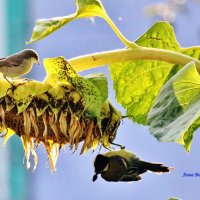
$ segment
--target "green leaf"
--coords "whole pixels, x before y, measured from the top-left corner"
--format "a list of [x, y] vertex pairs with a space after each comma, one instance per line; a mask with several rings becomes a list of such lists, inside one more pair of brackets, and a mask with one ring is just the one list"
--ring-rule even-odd
[[[174, 75], [181, 67], [175, 64], [170, 64], [165, 62], [148, 60], [133, 60], [133, 61], [114, 64], [109, 66], [111, 77], [114, 83], [114, 88], [116, 91], [116, 97], [118, 102], [127, 110], [127, 114], [132, 120], [142, 124], [146, 125], [147, 119], [147, 115], [153, 104], [157, 96], [159, 91], [168, 79]], [[170, 50], [188, 55], [199, 59], [200, 55], [200, 47], [183, 48], [179, 46], [175, 36], [174, 31], [170, 24], [166, 22], [157, 22], [144, 34], [135, 42], [140, 46], [149, 47]]]
[[101, 94], [102, 98], [102, 105], [108, 98], [108, 82], [106, 77], [105, 74], [99, 73], [95, 73], [97, 74], [91, 74], [84, 77], [85, 78], [89, 81], [93, 83], [99, 90]]
[[11, 90], [12, 87], [10, 83], [8, 81], [3, 78], [3, 80], [1, 77], [0, 82], [0, 86], [1, 84], [0, 91], [0, 98], [1, 98], [12, 92], [12, 88]]
[[[59, 58], [47, 58], [45, 59], [44, 60], [44, 64], [47, 74], [45, 81], [54, 86], [56, 82], [60, 82], [62, 84], [67, 84], [68, 86], [71, 84], [69, 78], [69, 74], [66, 73], [65, 61], [66, 62], [65, 60], [63, 65]], [[107, 79], [105, 75], [101, 73], [97, 73], [99, 74], [91, 74], [84, 77], [86, 79], [92, 83], [93, 85], [97, 87], [101, 94], [102, 104], [107, 100], [108, 96], [108, 84]]]
[[76, 0], [76, 4], [78, 9], [77, 10], [77, 15], [79, 18], [86, 17], [103, 16], [107, 15], [106, 14], [106, 12], [100, 0]]
[[56, 83], [60, 82], [62, 84], [70, 84], [69, 81], [66, 69], [66, 64], [68, 64], [67, 61], [63, 60], [65, 59], [61, 57], [56, 57], [58, 58], [45, 58], [43, 62], [44, 66], [45, 69], [47, 74], [45, 78], [45, 82], [46, 82], [52, 85], [52, 86], [56, 86]]
[[106, 16], [105, 10], [104, 9], [100, 1], [98, 0], [76, 0], [77, 9], [75, 13], [65, 16], [58, 17], [47, 19], [40, 19], [36, 21], [36, 24], [33, 31], [32, 36], [29, 42], [27, 43], [30, 43], [35, 42], [44, 38], [47, 37], [47, 36], [73, 20], [81, 18], [89, 17], [102, 16]]
[[31, 102], [33, 98], [34, 97], [44, 93], [50, 89], [52, 87], [48, 84], [44, 84], [40, 82], [34, 81], [23, 81], [25, 82], [20, 81], [22, 82], [18, 85], [15, 84], [16, 86], [15, 90], [14, 88], [14, 93], [11, 93], [10, 96], [14, 99], [18, 110], [18, 114], [22, 112], [28, 107]]
[[37, 115], [37, 117], [40, 117], [48, 107], [49, 105], [49, 98], [48, 94], [45, 93], [40, 95], [39, 94], [36, 98], [35, 96], [35, 102], [34, 102]]
[[179, 102], [179, 103], [183, 108], [185, 111], [190, 106], [192, 102], [194, 102], [199, 99], [200, 95], [200, 79], [199, 74], [193, 62], [192, 62], [187, 65], [186, 65], [182, 71], [182, 74], [179, 74], [179, 75], [173, 83], [173, 87], [175, 92], [176, 97]]
[[57, 17], [49, 19], [40, 19], [36, 21], [36, 24], [33, 31], [32, 36], [29, 42], [26, 42], [29, 44], [35, 42], [44, 38], [55, 31], [60, 28], [67, 23], [74, 19], [75, 19], [76, 15], [77, 14], [74, 14], [70, 15], [61, 17]]
[[93, 81], [88, 81], [86, 78], [82, 77], [78, 74], [76, 72], [70, 64], [66, 61], [64, 57], [59, 57], [55, 58], [46, 58], [44, 61], [45, 68], [47, 72], [47, 76], [45, 80], [46, 82], [50, 84], [55, 85], [55, 82], [59, 82], [62, 84], [72, 84], [75, 88], [81, 95], [82, 96], [83, 104], [85, 109], [85, 113], [86, 117], [91, 118], [95, 118], [100, 119], [100, 115], [102, 107], [103, 102], [103, 98], [105, 98], [106, 91], [104, 92], [104, 96], [102, 96], [100, 90], [91, 82]]
[[200, 100], [199, 96], [200, 90], [200, 77], [194, 63], [192, 62], [188, 64], [167, 82], [161, 90], [153, 106], [148, 115], [148, 125], [150, 125], [150, 133], [160, 141], [165, 142], [175, 142], [179, 143], [183, 145], [187, 151], [189, 151], [195, 130], [200, 127]]
[[51, 34], [55, 31], [59, 29], [63, 26], [72, 21], [76, 19], [85, 18], [100, 17], [104, 19], [110, 26], [123, 43], [129, 47], [133, 47], [134, 48], [138, 46], [135, 43], [131, 42], [125, 38], [112, 21], [107, 14], [100, 0], [74, 0], [76, 1], [77, 9], [75, 13], [65, 16], [58, 17], [47, 19], [40, 19], [36, 21], [36, 24], [33, 31], [32, 36], [29, 42], [27, 43], [30, 43], [35, 42], [44, 38]]
[[61, 87], [58, 85], [55, 86], [48, 91], [49, 95], [49, 99], [50, 103], [49, 105], [56, 117], [57, 120], [58, 115], [60, 112], [60, 111], [65, 103], [66, 103], [66, 99], [64, 98], [63, 98], [66, 92], [66, 90], [62, 87]]

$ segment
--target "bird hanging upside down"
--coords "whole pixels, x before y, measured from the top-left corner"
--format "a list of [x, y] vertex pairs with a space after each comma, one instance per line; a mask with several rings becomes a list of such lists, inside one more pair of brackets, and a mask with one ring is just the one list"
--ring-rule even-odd
[[151, 171], [157, 173], [165, 173], [169, 172], [174, 169], [173, 168], [164, 166], [163, 164], [159, 163], [154, 163], [143, 161], [133, 153], [125, 150], [126, 149], [120, 149], [122, 150], [115, 151], [111, 151], [104, 154], [101, 154], [97, 155], [94, 161], [95, 174], [93, 177], [93, 182], [96, 181], [98, 174], [101, 174], [101, 177], [105, 180], [111, 182], [116, 182], [120, 181], [125, 182], [137, 181], [141, 180], [141, 178], [140, 174], [142, 174], [148, 171]]

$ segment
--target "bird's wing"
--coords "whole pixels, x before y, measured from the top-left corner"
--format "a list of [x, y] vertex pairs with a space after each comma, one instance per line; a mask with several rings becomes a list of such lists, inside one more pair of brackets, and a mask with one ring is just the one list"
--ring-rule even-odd
[[119, 156], [111, 156], [113, 157], [109, 157], [109, 166], [108, 170], [104, 172], [101, 174], [102, 178], [106, 180], [107, 181], [111, 181], [116, 182], [121, 180], [126, 173], [126, 166], [124, 160]]
[[11, 67], [11, 65], [6, 59], [2, 58], [1, 60], [0, 58], [0, 67], [5, 67], [3, 66], [10, 67]]
[[125, 182], [138, 181], [142, 179], [139, 175], [127, 175], [123, 176], [123, 178], [119, 181]]
[[10, 65], [18, 67], [16, 66], [18, 66], [23, 62], [24, 58], [20, 56], [16, 56], [12, 57], [14, 56], [10, 57], [12, 56], [8, 57], [7, 56], [6, 61], [10, 63]]
[[113, 157], [109, 157], [109, 169], [101, 175], [106, 181], [112, 181], [116, 182], [119, 181], [126, 182], [137, 181], [141, 180], [141, 177], [138, 175], [145, 172], [148, 171], [144, 169], [141, 167], [140, 160], [139, 162], [136, 158], [136, 162], [130, 161], [132, 162], [127, 163], [127, 160], [120, 156], [111, 156]]
[[136, 159], [128, 160], [126, 160], [127, 167], [127, 171], [126, 175], [131, 175], [135, 176], [146, 172], [148, 170], [144, 167], [143, 162], [141, 162], [137, 157]]

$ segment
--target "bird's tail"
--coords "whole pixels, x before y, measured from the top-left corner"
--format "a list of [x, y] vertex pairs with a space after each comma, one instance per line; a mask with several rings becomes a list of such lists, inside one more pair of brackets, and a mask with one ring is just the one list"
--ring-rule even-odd
[[154, 172], [159, 173], [166, 173], [171, 171], [175, 168], [165, 166], [161, 163], [153, 163], [149, 162], [141, 161], [144, 169]]

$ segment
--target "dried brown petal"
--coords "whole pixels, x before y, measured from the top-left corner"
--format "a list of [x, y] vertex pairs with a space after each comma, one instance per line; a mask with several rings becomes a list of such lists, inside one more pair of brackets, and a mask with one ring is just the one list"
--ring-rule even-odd
[[[105, 102], [102, 109], [101, 120], [97, 122], [97, 119], [90, 118], [86, 118], [84, 114], [85, 109], [80, 94], [72, 85], [68, 84], [62, 85], [61, 84], [56, 87], [63, 93], [59, 93], [59, 97], [57, 98], [57, 91], [54, 89], [50, 96], [46, 87], [42, 87], [45, 93], [36, 92], [30, 97], [26, 106], [20, 106], [21, 101], [15, 102], [22, 97], [15, 98], [15, 92], [5, 96], [0, 99], [0, 132], [7, 129], [12, 131], [8, 131], [5, 136], [6, 140], [12, 135], [13, 131], [20, 137], [25, 151], [26, 163], [27, 168], [30, 168], [30, 156], [32, 153], [34, 160], [34, 168], [35, 170], [38, 160], [35, 149], [39, 144], [43, 143], [46, 149], [49, 159], [52, 171], [54, 171], [59, 152], [66, 144], [70, 144], [70, 149], [78, 150], [79, 143], [83, 142], [80, 154], [85, 153], [91, 148], [95, 150], [101, 142], [104, 146], [109, 147], [110, 143], [115, 135], [116, 131], [121, 119], [117, 111], [112, 107], [108, 101]], [[29, 81], [29, 88], [32, 88], [32, 86]], [[26, 81], [22, 83], [25, 87]], [[27, 94], [31, 94], [31, 89]], [[23, 98], [23, 103], [27, 99]], [[18, 107], [22, 112], [19, 113]], [[55, 100], [51, 100], [53, 96]], [[40, 94], [35, 96], [34, 94]]]

